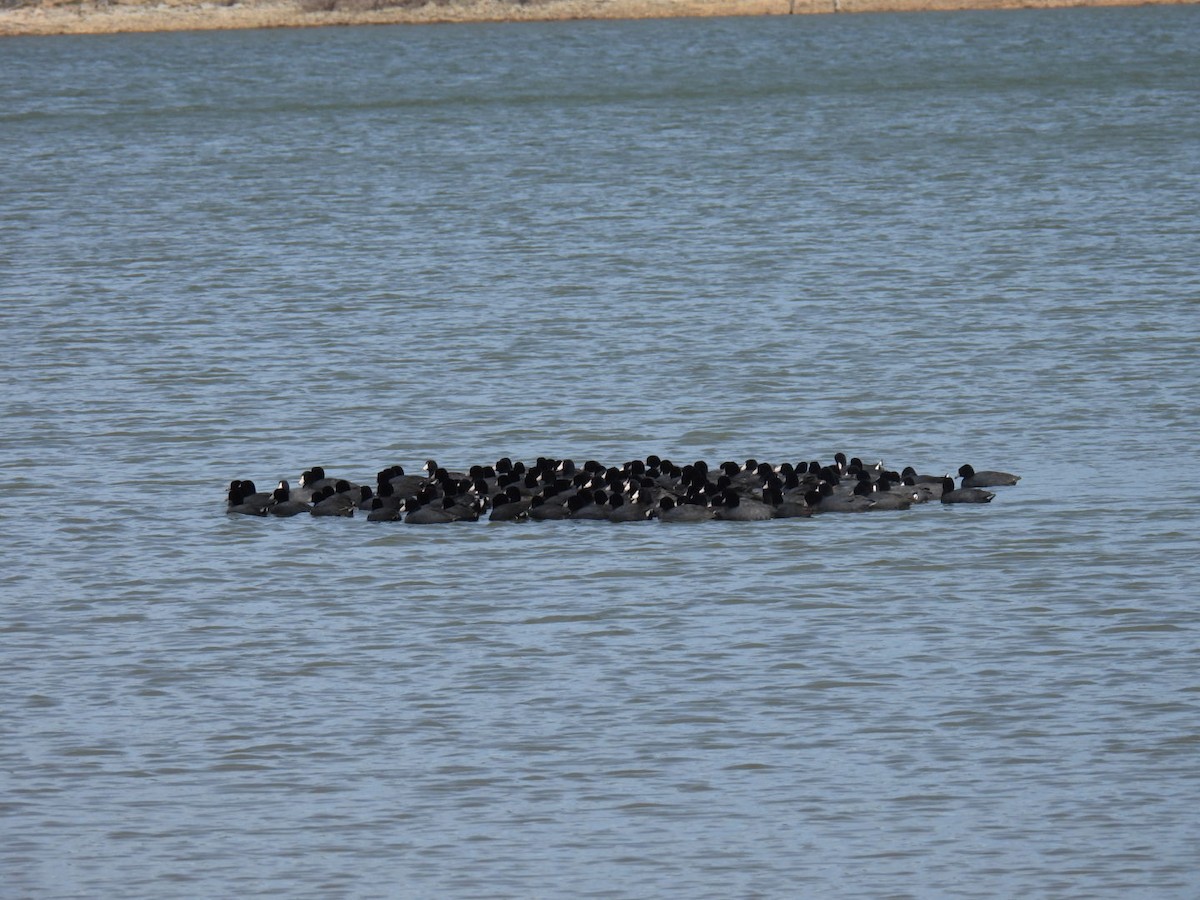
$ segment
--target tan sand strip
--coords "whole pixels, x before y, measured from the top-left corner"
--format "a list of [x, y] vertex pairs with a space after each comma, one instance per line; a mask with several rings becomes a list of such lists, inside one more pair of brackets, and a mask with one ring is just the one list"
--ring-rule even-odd
[[1200, 0], [1153, 0], [1131, 4], [1130, 0], [899, 0], [524, 0], [290, 0], [251, 0], [205, 3], [182, 0], [115, 0], [111, 2], [48, 0], [0, 0], [0, 35], [100, 34], [104, 33], [378, 24], [415, 24], [432, 23], [780, 15], [819, 13], [1142, 5], [1189, 3]]

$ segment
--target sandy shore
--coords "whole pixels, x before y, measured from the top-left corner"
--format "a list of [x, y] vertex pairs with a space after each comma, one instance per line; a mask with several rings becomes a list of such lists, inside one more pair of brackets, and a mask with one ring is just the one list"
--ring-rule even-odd
[[1140, 5], [1200, 2], [1200, 0], [523, 0], [278, 0], [225, 0], [221, 2], [196, 2], [192, 0], [0, 0], [0, 35], [101, 34], [105, 33], [376, 24], [409, 24], [459, 22], [688, 17], [744, 15], [780, 15], [817, 13]]

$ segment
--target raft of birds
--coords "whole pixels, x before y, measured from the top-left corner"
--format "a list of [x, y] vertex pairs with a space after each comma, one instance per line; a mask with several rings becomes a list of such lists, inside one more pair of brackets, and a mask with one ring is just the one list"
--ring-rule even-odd
[[810, 516], [817, 514], [900, 510], [932, 500], [946, 504], [990, 502], [996, 494], [986, 488], [1015, 485], [1020, 476], [961, 465], [957, 476], [920, 474], [910, 466], [897, 472], [878, 462], [870, 465], [839, 452], [829, 464], [819, 461], [773, 464], [752, 459], [711, 467], [701, 460], [682, 466], [654, 455], [608, 467], [592, 459], [578, 466], [573, 460], [539, 457], [532, 465], [505, 457], [492, 464], [471, 466], [466, 472], [450, 471], [429, 459], [418, 475], [396, 464], [377, 473], [374, 486], [328, 476], [320, 465], [303, 472], [297, 488], [282, 480], [272, 491], [259, 492], [252, 480], [234, 480], [228, 488], [227, 511], [232, 514], [285, 517], [300, 515], [349, 517], [361, 512], [368, 521], [434, 524], [467, 521], [588, 520], [623, 522], [656, 519], [663, 522], [747, 521]]

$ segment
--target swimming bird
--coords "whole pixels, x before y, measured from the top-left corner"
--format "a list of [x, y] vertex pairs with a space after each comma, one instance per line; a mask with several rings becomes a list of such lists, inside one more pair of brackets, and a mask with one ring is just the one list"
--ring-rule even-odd
[[664, 496], [659, 503], [658, 519], [665, 523], [692, 523], [714, 520], [714, 511], [705, 505], [692, 502], [677, 502], [673, 496]]
[[292, 492], [300, 499], [310, 499], [312, 495], [326, 487], [335, 487], [339, 479], [327, 476], [322, 466], [315, 466], [301, 474], [298, 490]]
[[589, 496], [585, 491], [568, 500], [568, 507], [571, 511], [570, 519], [575, 520], [607, 520], [609, 516], [608, 494], [604, 491], [598, 488]]
[[811, 517], [814, 511], [803, 500], [793, 497], [785, 497], [779, 483], [773, 483], [764, 488], [763, 501], [772, 507], [775, 518], [788, 518]]
[[528, 518], [528, 513], [532, 503], [532, 498], [523, 497], [521, 492], [515, 485], [510, 485], [504, 492], [498, 493], [492, 498], [492, 509], [489, 517], [489, 521], [522, 521]]
[[447, 512], [453, 515], [456, 521], [462, 521], [473, 522], [478, 521], [482, 513], [488, 508], [488, 500], [470, 493], [466, 493], [455, 498], [446, 497], [443, 501], [443, 506]]
[[715, 517], [720, 520], [727, 521], [761, 521], [774, 518], [774, 511], [772, 507], [764, 503], [751, 499], [741, 497], [737, 492], [730, 488], [726, 488], [721, 497], [721, 502], [715, 511]]
[[911, 466], [905, 466], [901, 473], [901, 478], [906, 478], [911, 477], [916, 485], [925, 484], [935, 484], [940, 487], [944, 475], [939, 476], [923, 474], [918, 474], [915, 468]]
[[290, 488], [287, 481], [281, 481], [273, 493], [274, 501], [269, 508], [269, 514], [278, 517], [290, 517], [311, 511], [312, 506], [302, 500], [292, 499]]
[[529, 519], [536, 521], [550, 521], [563, 520], [570, 517], [570, 511], [567, 507], [565, 500], [561, 502], [559, 495], [546, 496], [537, 495], [532, 498], [528, 512]]
[[330, 516], [349, 517], [353, 515], [356, 507], [355, 501], [349, 490], [348, 483], [342, 481], [337, 484], [346, 486], [340, 490], [327, 486], [314, 495], [310, 514], [317, 517], [326, 517]]
[[995, 495], [994, 493], [977, 487], [971, 487], [955, 489], [953, 479], [947, 475], [943, 480], [943, 490], [941, 496], [941, 502], [945, 504], [956, 503], [989, 503]]
[[448, 510], [440, 503], [436, 502], [424, 505], [416, 498], [408, 498], [405, 502], [405, 508], [404, 523], [409, 524], [444, 524], [454, 522], [459, 520], [458, 516]]
[[274, 500], [272, 492], [258, 492], [252, 480], [236, 480], [231, 483], [227, 497], [227, 513], [262, 516], [267, 515], [267, 510]]
[[372, 507], [366, 518], [368, 522], [383, 522], [398, 521], [402, 519], [402, 512], [398, 507], [394, 506], [385, 505], [382, 498], [375, 497], [372, 501]]
[[414, 496], [430, 481], [425, 475], [406, 474], [403, 466], [394, 465], [377, 473], [377, 492], [382, 496], [387, 496], [382, 490], [385, 484], [389, 486], [392, 493], [402, 500], [410, 496]]
[[1020, 476], [1002, 472], [992, 471], [986, 471], [976, 472], [970, 464], [964, 464], [959, 468], [958, 473], [962, 480], [961, 488], [982, 488], [998, 486], [1013, 486], [1020, 480]]
[[897, 494], [890, 491], [890, 482], [882, 478], [880, 482], [860, 481], [854, 490], [854, 494], [866, 498], [871, 502], [870, 511], [908, 510], [914, 501], [914, 495], [910, 493], [905, 495]]
[[625, 497], [619, 493], [614, 493], [609, 500], [610, 509], [609, 516], [609, 521], [618, 523], [623, 522], [645, 521], [656, 514], [657, 508], [654, 504], [643, 501], [639, 493], [634, 495], [630, 501], [626, 502]]
[[[917, 483], [912, 476], [904, 476], [901, 483], [905, 492], [911, 496], [914, 503], [924, 503], [940, 497], [943, 488], [940, 481], [933, 483], [929, 482]], [[894, 486], [891, 491], [898, 492], [902, 489], [898, 486]]]
[[431, 458], [426, 461], [424, 468], [430, 478], [460, 480], [469, 478], [466, 473], [455, 471], [450, 471], [439, 465], [436, 460]]
[[808, 491], [804, 497], [809, 506], [819, 513], [833, 512], [842, 513], [866, 512], [875, 504], [873, 499], [853, 493], [835, 493], [833, 487], [827, 482], [823, 482], [819, 489]]

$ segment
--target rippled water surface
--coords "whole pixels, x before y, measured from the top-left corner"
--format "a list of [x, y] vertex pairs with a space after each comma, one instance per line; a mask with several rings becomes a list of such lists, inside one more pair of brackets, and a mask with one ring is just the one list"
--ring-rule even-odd
[[[1200, 7], [7, 39], [0, 43], [0, 315], [5, 503], [0, 509], [0, 868], [12, 896], [810, 897], [1196, 897], [1200, 814], [1200, 621], [1195, 600], [1200, 374]], [[379, 467], [534, 457], [827, 460], [838, 450], [940, 473], [967, 462], [1024, 475], [990, 505], [699, 527], [566, 523], [418, 526], [226, 517], [223, 490], [234, 477], [270, 484], [313, 465], [369, 482]]]

